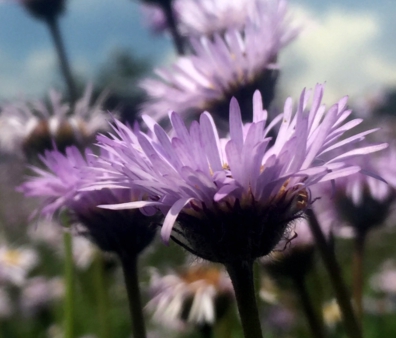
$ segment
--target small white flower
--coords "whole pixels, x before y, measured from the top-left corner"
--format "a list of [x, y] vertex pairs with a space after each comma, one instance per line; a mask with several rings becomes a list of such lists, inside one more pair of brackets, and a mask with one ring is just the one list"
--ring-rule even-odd
[[16, 285], [22, 285], [24, 282], [29, 271], [38, 264], [39, 259], [37, 253], [33, 249], [20, 247], [18, 248], [12, 248], [6, 245], [2, 245], [0, 248], [0, 281], [12, 283]]

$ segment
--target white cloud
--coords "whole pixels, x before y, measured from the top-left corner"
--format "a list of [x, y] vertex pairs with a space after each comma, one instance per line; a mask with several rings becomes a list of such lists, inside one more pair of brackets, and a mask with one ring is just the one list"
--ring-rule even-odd
[[396, 84], [396, 71], [394, 66], [396, 62], [385, 59], [377, 48], [382, 32], [382, 22], [378, 13], [353, 10], [348, 10], [337, 8], [321, 13], [312, 13], [301, 7], [295, 10], [299, 15], [303, 14], [308, 17], [315, 18], [314, 22], [297, 40], [291, 47], [281, 53], [282, 79], [282, 86], [287, 94], [297, 98], [303, 87], [312, 87], [317, 83], [326, 82], [326, 94], [325, 99], [329, 104], [348, 94], [353, 97], [361, 94], [371, 88], [392, 84]]

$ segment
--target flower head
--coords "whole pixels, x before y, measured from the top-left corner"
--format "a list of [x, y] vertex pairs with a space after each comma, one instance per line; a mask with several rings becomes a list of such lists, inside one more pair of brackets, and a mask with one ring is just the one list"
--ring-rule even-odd
[[[120, 255], [140, 252], [150, 243], [154, 236], [155, 231], [150, 225], [153, 219], [142, 215], [140, 211], [126, 210], [119, 212], [97, 208], [98, 204], [115, 203], [126, 203], [141, 198], [141, 193], [139, 189], [126, 188], [120, 189], [111, 189], [107, 188], [94, 190], [81, 191], [87, 185], [96, 183], [102, 170], [100, 161], [94, 156], [90, 150], [86, 151], [85, 156], [75, 147], [68, 147], [65, 154], [58, 151], [46, 151], [45, 155], [40, 158], [48, 171], [37, 167], [32, 168], [39, 176], [32, 177], [18, 188], [27, 196], [39, 196], [44, 198], [40, 214], [50, 217], [63, 209], [68, 209], [75, 222], [83, 224], [84, 233], [94, 241], [102, 250], [114, 252]], [[102, 154], [102, 158], [111, 161], [109, 154]]]
[[[267, 0], [174, 0], [172, 6], [177, 19], [178, 28], [184, 37], [196, 37], [205, 36], [212, 37], [216, 34], [222, 34], [228, 30], [242, 30], [248, 21], [262, 14], [271, 7], [271, 1]], [[168, 27], [165, 16], [161, 7], [153, 3], [143, 4], [143, 9], [149, 24], [155, 32], [165, 31]], [[282, 0], [276, 2], [275, 6], [279, 5], [284, 7], [287, 2]], [[260, 11], [258, 15], [257, 7]]]
[[277, 67], [276, 61], [279, 51], [296, 36], [297, 30], [289, 27], [285, 21], [286, 9], [284, 1], [266, 1], [256, 7], [255, 16], [250, 17], [242, 30], [232, 29], [227, 30], [224, 35], [216, 34], [212, 37], [192, 38], [190, 42], [193, 50], [193, 55], [178, 58], [171, 67], [156, 70], [157, 79], [146, 79], [140, 85], [148, 93], [149, 101], [141, 107], [142, 112], [158, 119], [162, 118], [164, 113], [177, 107], [179, 113], [183, 114], [190, 113], [197, 115], [204, 110], [213, 111], [214, 115], [225, 119], [228, 115], [228, 105], [231, 97], [235, 96], [243, 107], [248, 105], [243, 114], [244, 120], [250, 120], [252, 115], [244, 116], [251, 112], [251, 102], [250, 98], [258, 87], [265, 93], [264, 102], [267, 108], [272, 99]]
[[31, 269], [36, 266], [39, 260], [37, 254], [33, 249], [21, 247], [17, 248], [2, 244], [0, 247], [0, 282], [4, 283], [7, 282], [17, 285], [22, 285]]
[[46, 149], [53, 149], [53, 144], [56, 144], [57, 149], [64, 150], [67, 146], [74, 145], [84, 147], [93, 141], [97, 132], [106, 130], [108, 126], [105, 113], [101, 108], [103, 97], [99, 98], [97, 102], [92, 105], [90, 104], [92, 91], [92, 87], [88, 86], [83, 97], [77, 102], [73, 111], [70, 111], [69, 105], [62, 102], [62, 98], [60, 94], [52, 89], [49, 93], [50, 108], [43, 101], [35, 101], [30, 104], [23, 102], [14, 103], [3, 106], [0, 117], [0, 149], [11, 154], [16, 153], [25, 153], [28, 157], [35, 156], [39, 153], [43, 153]]
[[[138, 208], [145, 206], [156, 206], [166, 215], [161, 232], [164, 241], [168, 242], [172, 234], [182, 237], [181, 241], [197, 255], [208, 260], [225, 263], [230, 260], [249, 261], [268, 254], [283, 236], [290, 222], [299, 217], [312, 202], [309, 188], [317, 183], [332, 180], [358, 172], [361, 167], [349, 165], [345, 162], [348, 158], [365, 154], [385, 148], [386, 144], [362, 147], [322, 161], [324, 155], [348, 143], [356, 143], [373, 130], [359, 133], [339, 142], [344, 132], [359, 124], [361, 120], [344, 123], [351, 111], [346, 109], [346, 97], [327, 110], [321, 103], [324, 87], [318, 84], [314, 90], [312, 106], [309, 110], [307, 106], [311, 91], [303, 91], [294, 114], [291, 98], [286, 101], [283, 114], [266, 126], [267, 112], [263, 110], [260, 93], [256, 92], [253, 99], [253, 119], [251, 123], [243, 125], [238, 101], [231, 99], [229, 116], [230, 126], [230, 138], [220, 139], [212, 117], [207, 111], [201, 115], [199, 122], [193, 121], [189, 131], [178, 114], [172, 112], [170, 116], [173, 137], [169, 137], [161, 127], [147, 116], [143, 118], [151, 132], [151, 136], [138, 132], [127, 131], [127, 127], [118, 122], [118, 133], [110, 137], [98, 137], [103, 146], [115, 155], [118, 169], [123, 177], [146, 192], [149, 200], [102, 207], [115, 209]], [[281, 120], [281, 126], [272, 146], [268, 134], [272, 127]]]
[[324, 223], [328, 223], [333, 222], [338, 225], [335, 229], [336, 233], [343, 234], [345, 226], [350, 227], [357, 233], [365, 232], [374, 227], [384, 224], [390, 213], [391, 207], [395, 199], [396, 177], [395, 173], [396, 161], [396, 155], [394, 147], [391, 147], [385, 151], [362, 158], [351, 158], [349, 161], [350, 164], [358, 165], [362, 168], [361, 172], [355, 174], [347, 177], [341, 178], [334, 184], [321, 184], [317, 186], [318, 193], [323, 196], [316, 206], [319, 216]]
[[225, 272], [218, 267], [205, 264], [199, 264], [186, 269], [180, 273], [172, 273], [162, 276], [155, 270], [152, 270], [150, 285], [151, 301], [147, 304], [146, 309], [152, 312], [155, 320], [172, 328], [184, 328], [186, 323], [196, 325], [212, 325], [219, 320], [233, 300], [234, 295], [231, 281]]

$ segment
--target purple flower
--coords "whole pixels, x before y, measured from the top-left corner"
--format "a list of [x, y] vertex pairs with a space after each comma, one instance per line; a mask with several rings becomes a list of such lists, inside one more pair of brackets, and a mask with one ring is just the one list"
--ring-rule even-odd
[[142, 112], [151, 116], [155, 119], [162, 119], [165, 113], [177, 107], [179, 113], [183, 114], [192, 113], [197, 116], [204, 110], [214, 111], [215, 117], [228, 118], [228, 105], [231, 97], [235, 96], [243, 107], [246, 100], [249, 107], [243, 110], [243, 119], [251, 120], [251, 115], [247, 119], [245, 115], [251, 112], [251, 102], [250, 98], [258, 87], [265, 93], [264, 103], [267, 108], [272, 99], [277, 67], [276, 61], [279, 51], [296, 36], [298, 30], [290, 28], [285, 19], [286, 7], [283, 1], [272, 2], [266, 1], [261, 5], [257, 5], [255, 16], [250, 17], [242, 30], [232, 29], [227, 30], [224, 35], [216, 34], [212, 38], [208, 37], [194, 38], [190, 40], [194, 55], [179, 57], [170, 68], [156, 69], [157, 79], [146, 79], [140, 85], [147, 93], [149, 101], [142, 106]]
[[[317, 186], [317, 191], [322, 197], [315, 206], [319, 217], [323, 224], [328, 224], [332, 223], [336, 225], [335, 232], [342, 236], [347, 234], [345, 226], [350, 227], [357, 233], [366, 232], [372, 228], [384, 224], [390, 213], [391, 207], [395, 199], [396, 177], [396, 153], [394, 147], [391, 147], [385, 151], [362, 158], [352, 158], [347, 162], [352, 165], [358, 165], [363, 169], [359, 172], [347, 177], [341, 178], [334, 184], [321, 184]], [[348, 149], [353, 149], [352, 145]]]
[[[239, 105], [235, 99], [231, 100], [229, 118], [231, 136], [227, 139], [220, 139], [212, 117], [207, 111], [200, 116], [199, 122], [192, 121], [189, 131], [178, 114], [170, 112], [170, 120], [173, 127], [171, 139], [157, 123], [147, 116], [142, 116], [152, 135], [149, 136], [139, 131], [132, 132], [118, 121], [115, 135], [98, 137], [103, 146], [117, 158], [114, 167], [134, 185], [140, 186], [150, 200], [102, 207], [113, 209], [140, 208], [146, 206], [156, 206], [166, 215], [161, 232], [164, 241], [168, 242], [172, 234], [181, 237], [185, 247], [203, 258], [223, 263], [230, 259], [251, 260], [268, 254], [282, 237], [289, 223], [298, 217], [312, 202], [309, 188], [317, 183], [332, 180], [358, 172], [361, 167], [349, 165], [345, 160], [385, 148], [388, 144], [360, 147], [356, 144], [375, 129], [355, 134], [342, 141], [338, 140], [344, 133], [359, 124], [362, 120], [345, 121], [352, 112], [346, 109], [347, 98], [342, 99], [328, 110], [321, 104], [323, 86], [317, 85], [314, 91], [312, 106], [307, 110], [307, 103], [312, 92], [303, 90], [295, 114], [291, 98], [286, 100], [283, 113], [266, 127], [267, 113], [262, 107], [261, 94], [256, 92], [253, 99], [253, 121], [243, 126]], [[355, 149], [323, 160], [324, 155], [349, 143], [355, 144]], [[278, 134], [271, 147], [268, 133], [277, 122], [281, 122]]]
[[[65, 155], [57, 151], [47, 151], [41, 159], [47, 170], [36, 167], [31, 167], [38, 177], [32, 177], [18, 188], [27, 196], [37, 196], [45, 198], [39, 211], [44, 216], [50, 217], [66, 208], [74, 219], [74, 223], [81, 223], [85, 229], [84, 233], [94, 241], [102, 250], [114, 252], [120, 255], [136, 254], [145, 248], [154, 237], [155, 231], [149, 224], [156, 218], [143, 216], [140, 211], [126, 210], [119, 212], [97, 208], [97, 204], [116, 203], [123, 203], [142, 199], [140, 188], [111, 189], [107, 188], [87, 191], [81, 190], [87, 185], [91, 185], [98, 181], [99, 174], [105, 169], [101, 161], [94, 157], [91, 151], [87, 150], [84, 157], [76, 147], [68, 147]], [[102, 154], [102, 158], [111, 161], [111, 157], [107, 154]]]
[[[260, 15], [265, 17], [267, 11], [272, 10], [279, 6], [285, 9], [287, 1], [279, 0], [274, 1], [270, 0], [174, 0], [172, 6], [177, 19], [178, 28], [184, 37], [195, 37], [206, 36], [210, 37], [216, 34], [222, 34], [228, 30], [242, 30], [248, 21], [254, 19], [260, 19]], [[149, 25], [156, 33], [164, 31], [168, 28], [165, 16], [160, 6], [153, 3], [144, 3], [142, 6], [143, 12]]]
[[192, 36], [213, 35], [217, 33], [222, 33], [230, 29], [242, 29], [246, 22], [254, 14], [254, 8], [267, 6], [267, 9], [270, 5], [270, 1], [266, 0], [180, 0], [176, 0], [174, 5], [177, 9], [179, 14], [180, 28], [184, 36]]

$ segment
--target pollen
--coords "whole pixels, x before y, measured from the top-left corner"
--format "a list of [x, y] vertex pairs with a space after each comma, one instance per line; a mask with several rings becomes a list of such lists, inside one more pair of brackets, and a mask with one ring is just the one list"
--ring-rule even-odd
[[302, 210], [306, 208], [308, 205], [308, 200], [309, 198], [308, 193], [306, 189], [302, 189], [298, 194], [297, 199], [296, 206], [298, 210]]

